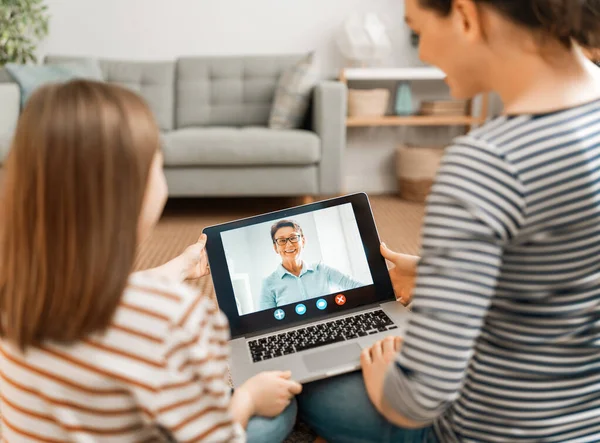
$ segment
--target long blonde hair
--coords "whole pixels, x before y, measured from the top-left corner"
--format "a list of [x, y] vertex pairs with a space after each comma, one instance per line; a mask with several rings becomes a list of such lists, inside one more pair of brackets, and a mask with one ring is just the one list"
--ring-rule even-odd
[[25, 349], [48, 340], [69, 343], [106, 328], [110, 323], [132, 270], [136, 252], [138, 223], [152, 161], [159, 147], [159, 130], [147, 105], [134, 93], [113, 85], [86, 81], [73, 81], [69, 83], [43, 87], [30, 98], [20, 118], [5, 167], [6, 174], [3, 188], [0, 239], [0, 332], [2, 337]]

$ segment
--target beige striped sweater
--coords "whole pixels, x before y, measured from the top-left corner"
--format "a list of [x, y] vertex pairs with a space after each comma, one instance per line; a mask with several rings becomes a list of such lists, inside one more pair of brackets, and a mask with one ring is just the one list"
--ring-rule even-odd
[[103, 335], [97, 335], [70, 346], [48, 343], [39, 348], [31, 349], [24, 355], [6, 340], [0, 343], [0, 382], [3, 440], [10, 443], [36, 441], [53, 442], [139, 442], [164, 441], [165, 437], [156, 430], [159, 426], [168, 431], [177, 441], [186, 442], [200, 441], [217, 442], [243, 441], [245, 437], [242, 428], [233, 422], [228, 410], [230, 390], [227, 380], [227, 369], [229, 328], [226, 320], [211, 300], [188, 287], [154, 279], [147, 275], [137, 274], [132, 277], [114, 317], [113, 323]]

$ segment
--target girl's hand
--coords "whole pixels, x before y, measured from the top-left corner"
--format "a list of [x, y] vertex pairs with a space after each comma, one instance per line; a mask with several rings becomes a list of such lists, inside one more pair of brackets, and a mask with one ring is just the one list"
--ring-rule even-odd
[[141, 273], [173, 281], [182, 282], [186, 280], [197, 279], [209, 274], [210, 270], [208, 264], [208, 260], [205, 248], [206, 242], [206, 235], [202, 234], [196, 243], [189, 246], [185, 249], [183, 253], [163, 265], [150, 269], [139, 272]]
[[208, 260], [205, 247], [207, 238], [206, 234], [202, 234], [196, 243], [187, 247], [180, 257], [183, 259], [182, 272], [182, 280], [188, 280], [197, 279], [210, 274], [210, 269], [208, 264]]
[[291, 372], [271, 371], [273, 372], [263, 372], [247, 380], [240, 388], [236, 389], [236, 394], [238, 390], [243, 391], [241, 394], [247, 397], [252, 404], [252, 414], [266, 417], [274, 417], [280, 414], [290, 403], [293, 398], [302, 391], [302, 386], [291, 379]]

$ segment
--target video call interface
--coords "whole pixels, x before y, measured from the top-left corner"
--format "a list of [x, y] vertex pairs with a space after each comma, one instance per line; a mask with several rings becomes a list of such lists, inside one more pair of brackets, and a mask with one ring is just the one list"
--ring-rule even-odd
[[323, 311], [334, 306], [342, 306], [347, 302], [345, 292], [373, 284], [372, 277], [351, 202], [341, 205], [223, 232], [221, 237], [238, 312], [242, 316], [271, 309], [276, 320], [283, 320], [292, 316], [301, 316], [313, 308]]

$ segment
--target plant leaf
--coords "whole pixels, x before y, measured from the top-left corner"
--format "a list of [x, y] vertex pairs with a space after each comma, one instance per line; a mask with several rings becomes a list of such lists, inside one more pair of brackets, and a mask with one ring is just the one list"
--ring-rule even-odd
[[10, 62], [25, 63], [29, 61], [36, 62], [37, 58], [35, 52], [38, 43], [49, 34], [49, 20], [48, 5], [45, 4], [45, 0], [0, 0], [0, 65]]

